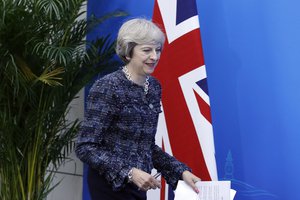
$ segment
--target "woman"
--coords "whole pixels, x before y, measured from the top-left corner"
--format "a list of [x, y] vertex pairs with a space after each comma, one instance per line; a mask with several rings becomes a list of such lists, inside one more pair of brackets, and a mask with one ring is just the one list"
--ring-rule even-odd
[[191, 173], [188, 167], [163, 151], [155, 143], [155, 135], [157, 128], [158, 116], [161, 111], [161, 87], [159, 83], [152, 75], [159, 59], [165, 38], [163, 33], [153, 22], [139, 18], [127, 21], [121, 27], [118, 34], [116, 50], [117, 55], [124, 61], [125, 65], [120, 69], [96, 81], [90, 91], [87, 100], [87, 109], [85, 119], [81, 126], [76, 147], [76, 154], [81, 160], [89, 165], [88, 183], [92, 200], [113, 200], [122, 199], [127, 200], [146, 199], [146, 190], [160, 188], [160, 181], [150, 174], [153, 168], [160, 172], [170, 186], [175, 190], [178, 180], [183, 180], [197, 192], [197, 188], [194, 183], [200, 179]]

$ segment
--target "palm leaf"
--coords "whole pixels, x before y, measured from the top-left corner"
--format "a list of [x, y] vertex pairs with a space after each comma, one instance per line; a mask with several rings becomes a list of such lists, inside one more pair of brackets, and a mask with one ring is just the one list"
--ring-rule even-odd
[[[31, 200], [44, 199], [53, 188], [50, 185], [56, 170], [63, 164], [74, 146], [74, 138], [78, 130], [79, 120], [67, 121], [66, 117], [69, 111], [69, 104], [76, 96], [79, 91], [100, 72], [107, 69], [115, 68], [120, 63], [113, 61], [115, 41], [111, 41], [109, 36], [101, 37], [89, 42], [85, 41], [86, 33], [93, 27], [112, 17], [125, 15], [121, 12], [115, 12], [99, 18], [94, 17], [88, 20], [79, 18], [85, 12], [81, 10], [84, 0], [0, 0], [0, 88], [0, 200]], [[47, 171], [51, 164], [53, 173]]]
[[62, 86], [62, 84], [58, 81], [63, 79], [62, 78], [57, 76], [64, 73], [64, 68], [61, 67], [51, 70], [50, 67], [49, 67], [44, 70], [44, 71], [37, 79], [50, 86]]

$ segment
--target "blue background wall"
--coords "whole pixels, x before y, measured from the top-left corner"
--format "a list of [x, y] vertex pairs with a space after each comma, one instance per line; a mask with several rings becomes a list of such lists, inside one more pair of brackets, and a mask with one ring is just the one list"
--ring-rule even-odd
[[[240, 1], [226, 0], [197, 0], [204, 53], [207, 72], [215, 140], [216, 156], [219, 179], [232, 179], [232, 187], [238, 191], [235, 200], [300, 200], [299, 186], [297, 182], [300, 177], [300, 128], [300, 22], [300, 1], [294, 0], [244, 0]], [[130, 0], [126, 1], [114, 0], [90, 0], [88, 6], [88, 14], [95, 13], [100, 16], [109, 11], [116, 9], [126, 10], [131, 16], [141, 16], [152, 17], [154, 1]], [[104, 34], [111, 33], [113, 38], [125, 17], [117, 19], [110, 20], [88, 37], [92, 37], [98, 34]]]
[[226, 0], [217, 0], [207, 1], [199, 0], [198, 4], [205, 61], [206, 61], [214, 131], [217, 163], [219, 178], [232, 178], [233, 188], [239, 189], [236, 200], [252, 200], [269, 199], [296, 200], [300, 199], [299, 187], [300, 169], [300, 74], [300, 1], [292, 0], [246, 0], [240, 1]]

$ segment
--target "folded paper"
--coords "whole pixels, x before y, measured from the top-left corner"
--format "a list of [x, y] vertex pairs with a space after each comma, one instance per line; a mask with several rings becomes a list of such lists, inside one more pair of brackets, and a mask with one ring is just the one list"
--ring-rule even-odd
[[175, 199], [173, 200], [233, 200], [233, 199], [235, 195], [235, 190], [230, 189], [231, 185], [230, 181], [200, 181], [196, 183], [196, 185], [199, 189], [199, 193], [198, 194], [189, 186], [183, 181], [179, 181], [177, 187], [175, 191]]

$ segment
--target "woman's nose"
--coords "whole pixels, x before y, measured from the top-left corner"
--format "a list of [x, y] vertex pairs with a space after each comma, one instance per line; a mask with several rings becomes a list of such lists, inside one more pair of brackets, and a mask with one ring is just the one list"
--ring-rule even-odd
[[154, 51], [151, 51], [150, 58], [156, 60], [159, 58], [159, 54], [156, 50], [152, 50]]

